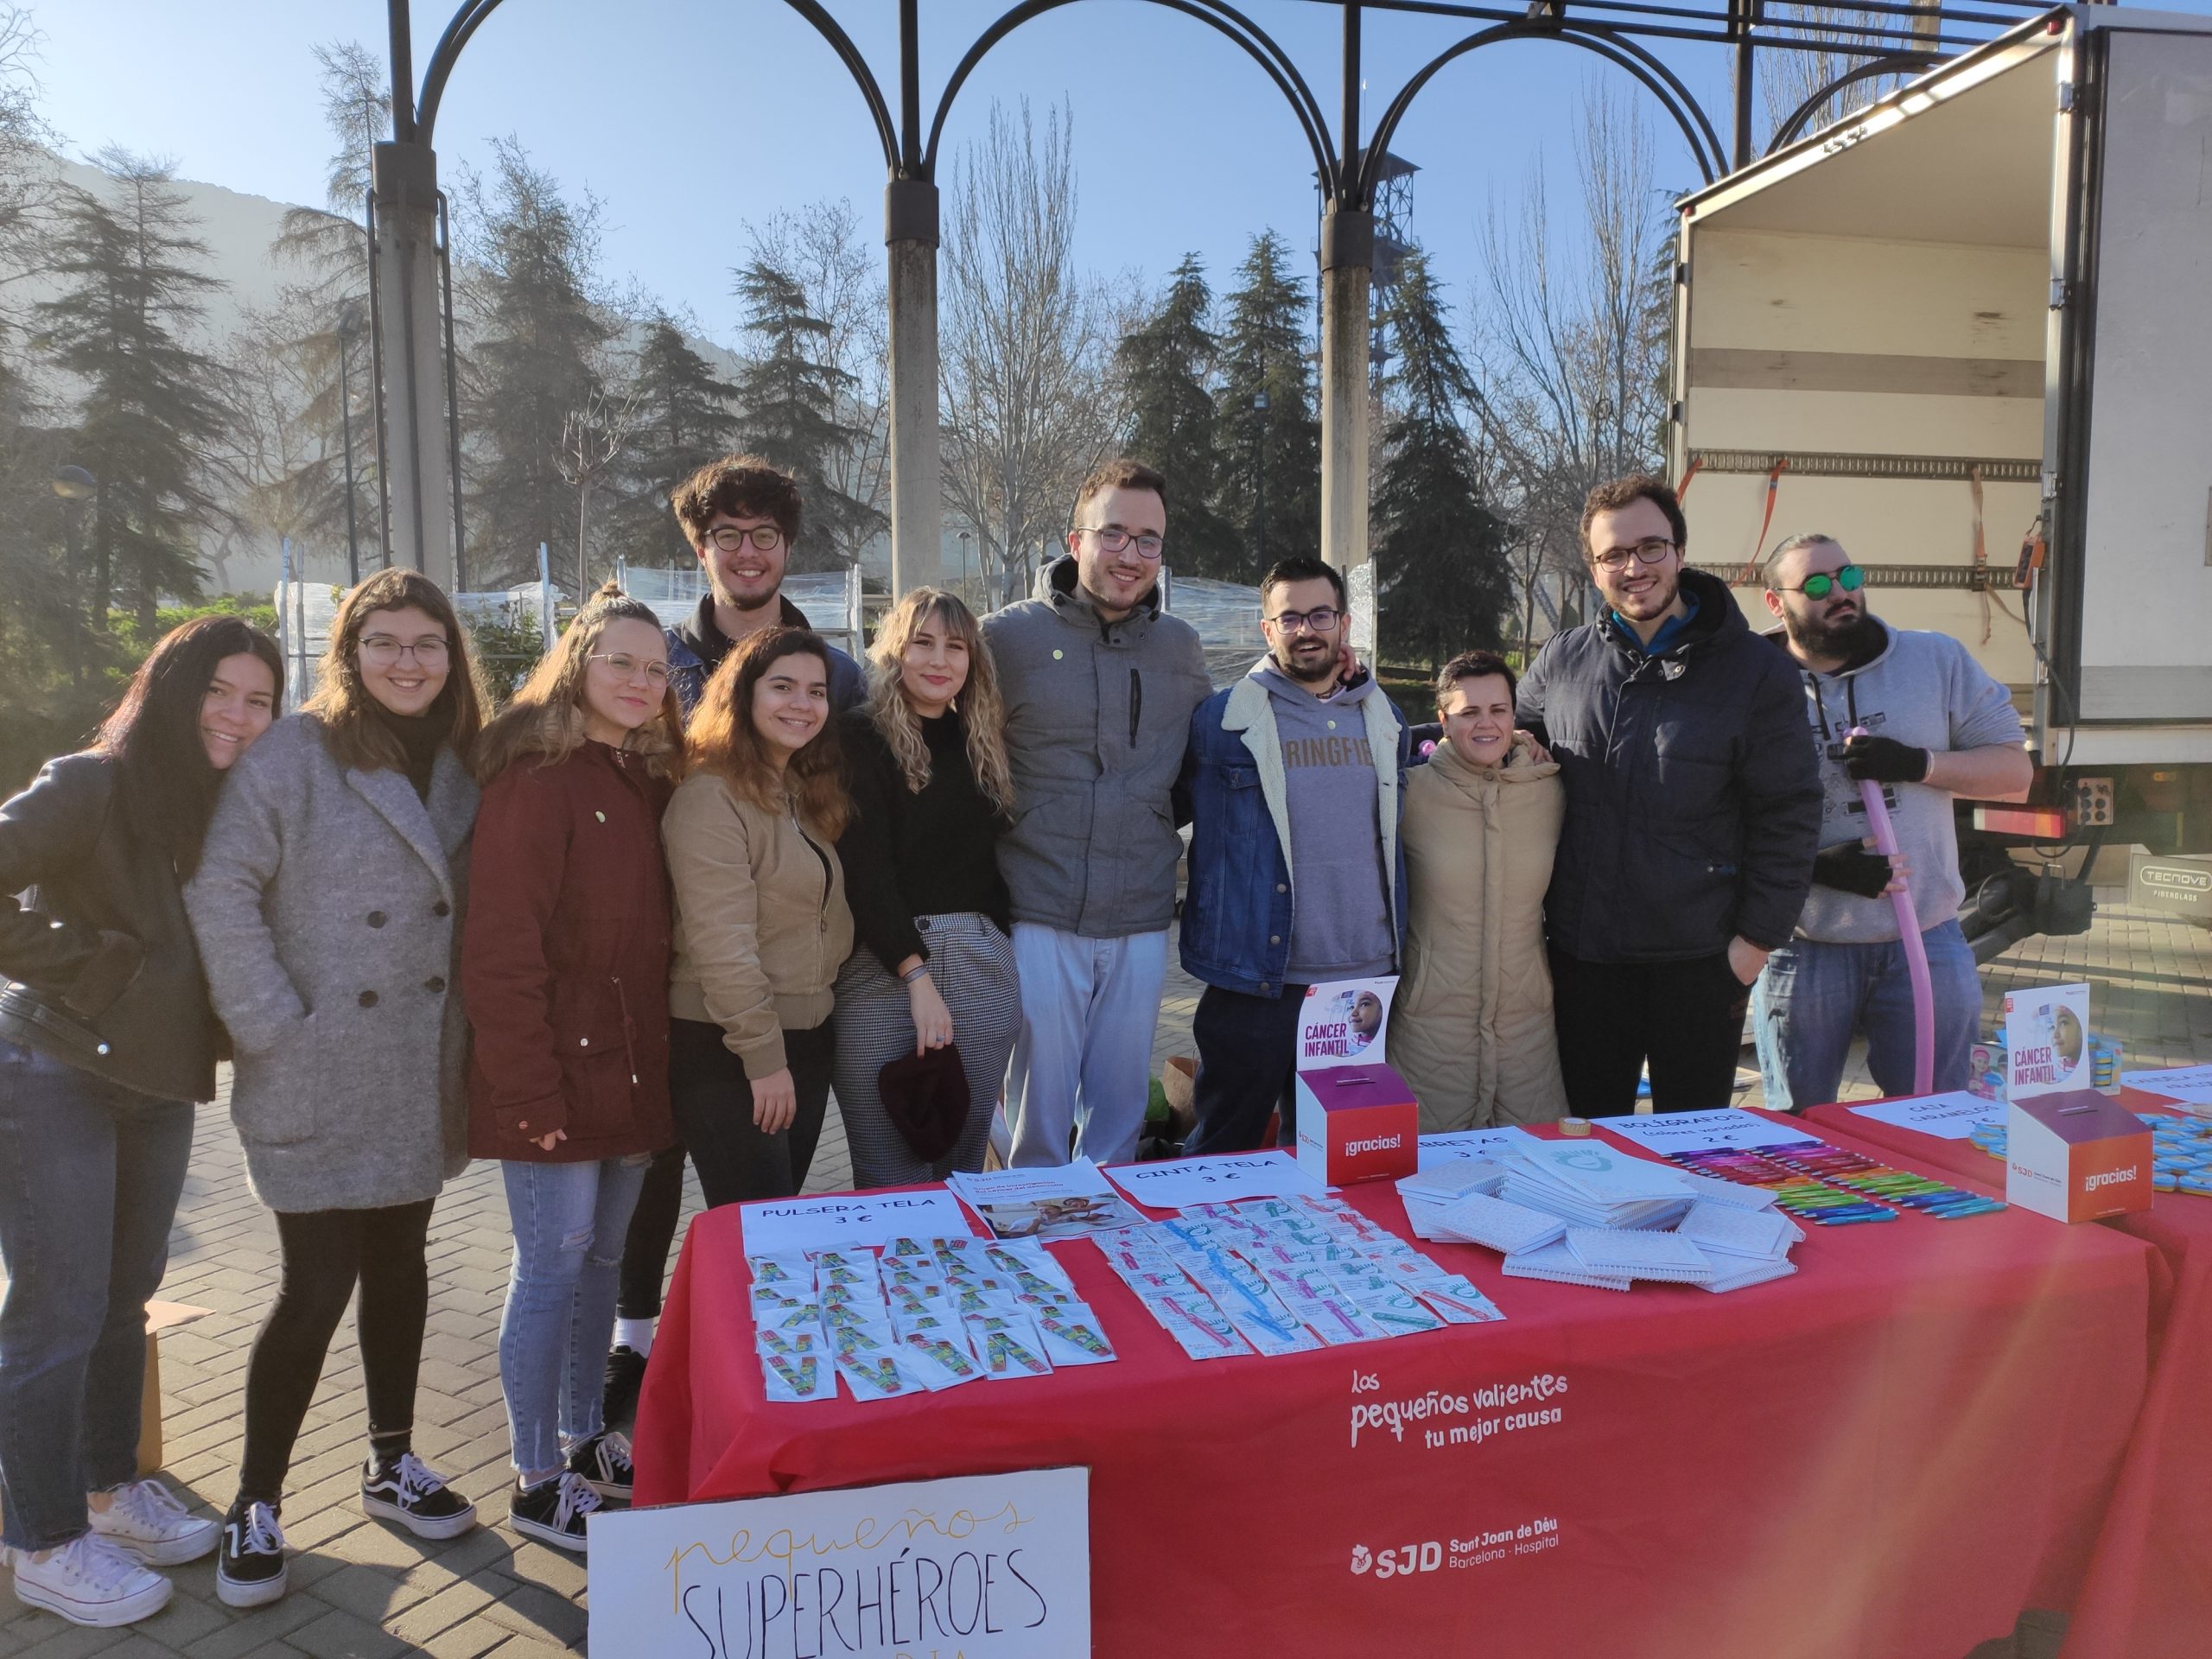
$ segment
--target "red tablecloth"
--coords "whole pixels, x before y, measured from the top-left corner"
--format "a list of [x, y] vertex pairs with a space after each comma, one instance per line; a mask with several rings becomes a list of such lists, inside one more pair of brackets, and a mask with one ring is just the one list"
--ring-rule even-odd
[[[2208, 1384], [2212, 1382], [2212, 1198], [2158, 1192], [2150, 1211], [2113, 1218], [2101, 1225], [2145, 1241], [2158, 1250], [2166, 1268], [2152, 1305], [2152, 1366], [2147, 1394], [2069, 1630], [2063, 1659], [2199, 1659], [2212, 1649], [2212, 1414], [2208, 1414]], [[1959, 1174], [2001, 1193], [2004, 1166], [1967, 1141], [1947, 1141], [1859, 1116], [1847, 1105], [1825, 1105], [1805, 1114], [1827, 1135], [1841, 1129], [1909, 1165]], [[2126, 1090], [2122, 1103], [2139, 1111], [2170, 1106], [2165, 1097]]]
[[[1639, 1659], [1952, 1658], [2011, 1630], [2022, 1607], [2069, 1605], [2144, 1390], [2152, 1252], [2108, 1229], [2061, 1229], [2023, 1213], [1811, 1230], [1791, 1279], [1726, 1295], [1651, 1284], [1622, 1294], [1503, 1278], [1494, 1254], [1474, 1247], [1422, 1246], [1484, 1287], [1510, 1317], [1503, 1322], [1279, 1358], [1188, 1361], [1085, 1242], [1053, 1246], [1120, 1350], [1120, 1363], [870, 1404], [765, 1404], [752, 1342], [737, 1211], [702, 1214], [687, 1236], [645, 1382], [635, 1446], [641, 1504], [1074, 1464], [1090, 1466], [1095, 1650], [1099, 1656], [1342, 1655], [1387, 1651], [1637, 1655]], [[1354, 1406], [1465, 1396], [1467, 1412], [1351, 1433]], [[1385, 1183], [1348, 1192], [1358, 1209], [1402, 1232], [1402, 1205]], [[1470, 1424], [1490, 1428], [1470, 1444], [1447, 1438]], [[1382, 1574], [1385, 1551], [1415, 1570]]]

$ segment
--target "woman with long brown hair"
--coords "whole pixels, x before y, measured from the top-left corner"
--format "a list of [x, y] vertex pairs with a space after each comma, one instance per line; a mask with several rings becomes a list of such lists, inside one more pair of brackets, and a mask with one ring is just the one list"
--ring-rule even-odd
[[428, 1305], [427, 1229], [437, 1192], [466, 1163], [465, 1022], [454, 979], [467, 891], [467, 846], [479, 798], [467, 764], [481, 725], [482, 703], [463, 629], [446, 594], [420, 573], [393, 568], [356, 586], [338, 607], [315, 691], [299, 715], [278, 723], [230, 775], [210, 825], [200, 865], [184, 895], [213, 993], [236, 1050], [231, 1103], [255, 1194], [276, 1213], [283, 1260], [277, 1298], [252, 1348], [244, 1401], [245, 1452], [238, 1496], [226, 1519], [216, 1589], [229, 1605], [274, 1601], [287, 1586], [279, 1510], [293, 1447], [337, 1325], [357, 1287], [370, 1446], [361, 1485], [363, 1510], [429, 1538], [450, 1538], [474, 1524], [474, 1508], [413, 1455], [415, 1388]]
[[213, 1098], [220, 1036], [180, 890], [196, 867], [222, 776], [268, 729], [282, 699], [283, 662], [274, 643], [235, 616], [188, 622], [155, 645], [90, 749], [49, 761], [29, 787], [0, 805], [0, 1264], [9, 1286], [0, 1299], [0, 1541], [13, 1553], [16, 1596], [82, 1625], [117, 1626], [147, 1617], [169, 1600], [171, 1583], [148, 1568], [194, 1560], [216, 1547], [214, 1518], [192, 1515], [158, 1480], [137, 1478], [144, 1363], [144, 1305], [158, 1286], [192, 1145], [195, 1103]]
[[730, 653], [709, 683], [688, 732], [690, 772], [674, 794], [663, 824], [677, 915], [671, 988], [671, 1103], [677, 1130], [695, 1164], [707, 1204], [793, 1196], [803, 1187], [823, 1122], [834, 1060], [833, 985], [853, 943], [853, 925], [835, 843], [849, 814], [836, 724], [830, 717], [829, 646], [808, 629], [777, 626], [753, 633]]
[[469, 1152], [500, 1161], [514, 1244], [499, 1335], [500, 1371], [516, 1476], [509, 1512], [515, 1530], [559, 1548], [583, 1551], [588, 1518], [603, 1497], [628, 1497], [632, 1478], [628, 1442], [601, 1419], [601, 1366], [613, 1330], [622, 1246], [651, 1154], [674, 1141], [668, 1106], [667, 1058], [671, 916], [659, 824], [682, 760], [682, 727], [664, 632], [653, 611], [610, 583], [580, 610], [560, 640], [478, 741], [474, 765], [483, 790], [472, 857], [474, 877], [463, 939], [461, 988], [474, 1039], [469, 1076]]
[[[1004, 741], [1004, 711], [988, 645], [969, 607], [950, 594], [926, 587], [907, 594], [880, 626], [870, 656], [874, 683], [868, 705], [842, 717], [855, 810], [839, 845], [860, 944], [838, 979], [836, 1090], [857, 1187], [923, 1183], [982, 1168], [991, 1120], [1020, 1020], [1020, 989], [1010, 938], [1010, 898], [996, 860], [996, 840], [1010, 823], [1014, 793]], [[964, 1122], [899, 1123], [886, 1109], [880, 1079], [885, 1065], [904, 1056], [953, 1049], [968, 1084]]]

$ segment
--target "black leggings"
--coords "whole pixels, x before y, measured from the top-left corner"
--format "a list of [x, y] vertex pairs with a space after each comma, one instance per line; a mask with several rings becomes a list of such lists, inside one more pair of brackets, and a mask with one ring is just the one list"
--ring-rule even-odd
[[321, 1373], [332, 1338], [359, 1283], [357, 1322], [372, 1439], [381, 1452], [404, 1450], [412, 1427], [417, 1375], [428, 1311], [427, 1235], [434, 1199], [380, 1209], [276, 1214], [282, 1247], [282, 1275], [277, 1298], [257, 1336], [249, 1363], [245, 1392], [245, 1456], [238, 1484], [241, 1497], [277, 1504], [296, 1440]]
[[655, 1319], [661, 1313], [664, 1281], [681, 1212], [686, 1153], [679, 1144], [655, 1154], [648, 1167], [626, 1237], [619, 1281], [617, 1314], [623, 1319]]

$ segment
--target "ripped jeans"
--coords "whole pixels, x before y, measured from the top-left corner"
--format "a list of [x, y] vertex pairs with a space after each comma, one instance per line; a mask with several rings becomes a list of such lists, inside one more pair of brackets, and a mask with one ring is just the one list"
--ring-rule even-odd
[[515, 1247], [499, 1332], [500, 1370], [515, 1467], [520, 1474], [540, 1476], [563, 1465], [567, 1448], [601, 1432], [604, 1367], [613, 1325], [620, 1263], [628, 1226], [651, 1155], [643, 1154], [626, 1158], [570, 1163], [501, 1162]]

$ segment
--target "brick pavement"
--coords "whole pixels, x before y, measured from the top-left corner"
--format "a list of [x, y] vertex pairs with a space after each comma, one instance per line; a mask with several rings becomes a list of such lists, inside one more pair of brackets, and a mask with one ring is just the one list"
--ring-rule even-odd
[[[16, 1603], [0, 1568], [0, 1656], [228, 1659], [369, 1659], [413, 1651], [444, 1659], [524, 1659], [582, 1649], [586, 1621], [582, 1561], [514, 1535], [502, 1526], [509, 1472], [495, 1340], [507, 1260], [507, 1221], [496, 1165], [477, 1164], [446, 1190], [431, 1227], [432, 1302], [417, 1408], [417, 1450], [478, 1503], [486, 1525], [451, 1544], [429, 1544], [359, 1515], [357, 1469], [365, 1449], [360, 1367], [350, 1320], [340, 1329], [300, 1443], [285, 1504], [291, 1591], [281, 1603], [239, 1614], [216, 1600], [212, 1560], [171, 1570], [178, 1592], [163, 1612], [125, 1630], [84, 1630]], [[195, 1508], [219, 1513], [233, 1492], [247, 1344], [274, 1292], [278, 1257], [274, 1224], [250, 1192], [226, 1113], [202, 1112], [162, 1299], [212, 1309], [207, 1317], [162, 1338], [167, 1479]], [[1984, 974], [1991, 1015], [2008, 986], [2079, 976], [2095, 986], [2095, 1024], [2122, 1037], [2131, 1066], [2212, 1059], [2212, 935], [2144, 912], [2107, 908], [2087, 937], [2028, 941]], [[1188, 1026], [1199, 987], [1172, 970], [1154, 1053], [1189, 1052]], [[832, 1122], [808, 1188], [836, 1191], [849, 1179], [843, 1136]], [[1861, 1062], [1845, 1093], [1869, 1092]], [[687, 1217], [699, 1205], [696, 1185], [687, 1190]]]

